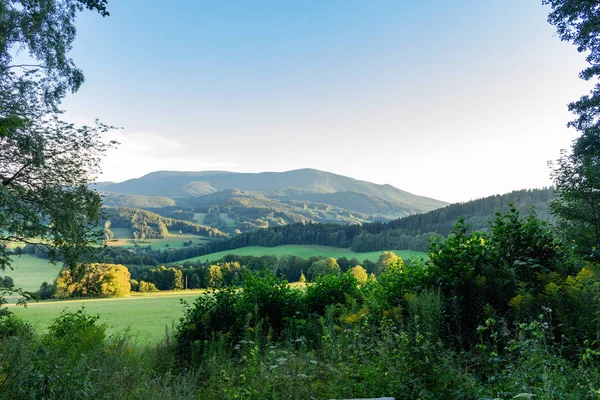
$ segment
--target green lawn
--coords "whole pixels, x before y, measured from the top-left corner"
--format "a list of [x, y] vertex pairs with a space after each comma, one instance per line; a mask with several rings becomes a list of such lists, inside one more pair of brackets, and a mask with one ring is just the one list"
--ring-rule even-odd
[[7, 305], [13, 312], [34, 326], [37, 330], [42, 330], [66, 308], [70, 311], [76, 311], [83, 305], [87, 313], [100, 315], [99, 323], [106, 323], [108, 334], [120, 332], [130, 327], [133, 334], [137, 336], [137, 343], [156, 343], [165, 337], [165, 327], [169, 327], [169, 333], [174, 322], [177, 326], [179, 318], [183, 315], [183, 307], [180, 303], [181, 298], [190, 303], [204, 292], [201, 289], [175, 292], [168, 291], [155, 293], [137, 294], [124, 298], [90, 299], [80, 299], [76, 300], [32, 302], [25, 308], [19, 306]]
[[[347, 257], [348, 259], [355, 257], [362, 262], [366, 259], [376, 262], [380, 255], [383, 251], [360, 253], [354, 252], [348, 249], [324, 246], [306, 245], [283, 245], [275, 247], [265, 247], [253, 246], [232, 250], [214, 253], [185, 260], [183, 261], [215, 261], [229, 254], [258, 256], [269, 255], [275, 255], [279, 257], [283, 255], [289, 254], [300, 257], [307, 258], [314, 256], [335, 257], [333, 258]], [[388, 250], [392, 251], [404, 259], [409, 258], [420, 258], [427, 259], [426, 253], [408, 250]]]
[[32, 255], [23, 255], [19, 256], [11, 256], [13, 270], [8, 269], [0, 274], [1, 275], [7, 275], [13, 278], [16, 287], [29, 291], [37, 291], [43, 282], [52, 282], [58, 275], [62, 267], [62, 263], [52, 264], [47, 260], [36, 257]]

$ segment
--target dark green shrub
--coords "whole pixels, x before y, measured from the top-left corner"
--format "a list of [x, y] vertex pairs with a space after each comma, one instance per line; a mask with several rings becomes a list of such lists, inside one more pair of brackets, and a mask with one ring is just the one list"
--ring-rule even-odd
[[189, 363], [199, 359], [211, 339], [218, 337], [224, 338], [229, 343], [239, 339], [243, 336], [246, 316], [238, 314], [238, 305], [242, 293], [233, 288], [225, 288], [221, 290], [211, 292], [200, 296], [190, 305], [184, 302], [185, 307], [184, 316], [180, 318], [180, 322], [176, 329], [175, 336], [178, 354], [184, 362]]
[[56, 291], [56, 286], [53, 284], [47, 282], [43, 282], [40, 287], [36, 293], [41, 300], [45, 300], [49, 299], [54, 298]]
[[266, 270], [258, 274], [247, 273], [244, 277], [244, 283], [237, 307], [240, 314], [250, 316], [249, 323], [251, 327], [261, 325], [275, 335], [280, 335], [285, 327], [286, 320], [295, 316], [302, 311], [302, 293], [297, 289], [292, 288], [286, 280], [276, 276], [271, 272]]
[[[514, 207], [504, 214], [498, 213], [489, 234], [475, 232], [469, 233], [462, 218], [447, 239], [438, 237], [431, 243], [430, 256], [429, 284], [438, 286], [445, 299], [444, 306], [445, 323], [448, 335], [454, 341], [466, 347], [470, 346], [475, 340], [477, 326], [490, 316], [503, 320], [511, 327], [516, 317], [509, 304], [523, 289], [536, 298], [544, 289], [544, 276], [553, 273], [561, 275], [573, 269], [567, 255], [559, 247], [550, 228], [532, 214], [526, 218], [520, 218], [518, 211]], [[535, 318], [541, 309], [539, 304], [531, 309], [533, 314], [521, 316], [526, 319]]]
[[338, 275], [327, 275], [318, 277], [314, 283], [306, 287], [305, 302], [307, 312], [323, 316], [327, 306], [334, 305], [343, 305], [348, 304], [353, 300], [361, 300], [361, 295], [356, 278], [350, 272]]
[[0, 281], [0, 287], [11, 289], [14, 287], [14, 282], [13, 278], [7, 275], [8, 276], [4, 276]]
[[34, 331], [32, 326], [22, 320], [22, 319], [10, 312], [0, 313], [0, 339], [16, 336], [24, 335], [28, 336], [32, 335]]

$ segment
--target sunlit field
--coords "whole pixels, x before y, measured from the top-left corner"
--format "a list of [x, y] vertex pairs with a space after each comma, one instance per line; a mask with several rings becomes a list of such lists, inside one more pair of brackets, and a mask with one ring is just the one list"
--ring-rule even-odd
[[183, 307], [179, 299], [192, 303], [195, 298], [202, 294], [204, 290], [188, 290], [186, 291], [168, 291], [151, 293], [137, 294], [122, 298], [82, 299], [54, 301], [32, 302], [25, 308], [20, 306], [8, 305], [9, 309], [26, 321], [30, 323], [38, 330], [42, 330], [65, 309], [75, 311], [84, 306], [87, 313], [100, 315], [99, 323], [106, 324], [108, 334], [113, 334], [129, 329], [136, 338], [138, 343], [156, 343], [165, 337], [165, 331], [168, 327], [170, 332], [173, 324], [177, 324], [179, 319], [183, 314]]
[[[345, 257], [349, 259], [355, 257], [362, 263], [364, 260], [377, 261], [380, 255], [384, 251], [380, 251], [361, 253], [355, 252], [348, 249], [324, 246], [310, 245], [284, 245], [275, 247], [267, 247], [253, 246], [237, 249], [219, 252], [188, 259], [183, 261], [213, 261], [218, 260], [229, 254], [233, 254], [243, 256], [253, 256], [274, 255], [279, 257], [285, 255], [290, 254], [298, 257], [307, 258], [314, 256], [318, 256], [338, 258]], [[404, 259], [413, 258], [427, 259], [426, 253], [408, 250], [388, 250], [393, 252]]]

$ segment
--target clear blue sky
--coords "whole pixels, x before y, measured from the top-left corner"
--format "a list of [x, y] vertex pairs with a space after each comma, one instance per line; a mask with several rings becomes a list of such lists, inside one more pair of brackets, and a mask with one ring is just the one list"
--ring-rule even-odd
[[586, 92], [588, 85], [576, 77], [585, 64], [573, 45], [561, 42], [546, 20], [547, 9], [537, 1], [511, 0], [403, 1], [399, 0], [199, 1], [112, 0], [108, 2], [111, 16], [105, 19], [87, 12], [78, 21], [78, 36], [71, 55], [86, 74], [86, 82], [78, 93], [67, 98], [63, 104], [71, 121], [88, 122], [96, 119], [125, 128], [111, 135], [123, 144], [108, 156], [101, 180], [120, 181], [157, 170], [194, 170], [219, 169], [245, 172], [276, 171], [312, 167], [378, 183], [388, 183], [410, 192], [449, 201], [462, 201], [517, 189], [550, 185], [547, 161], [558, 157], [560, 149], [569, 146], [576, 133], [564, 127], [571, 117], [565, 105]]

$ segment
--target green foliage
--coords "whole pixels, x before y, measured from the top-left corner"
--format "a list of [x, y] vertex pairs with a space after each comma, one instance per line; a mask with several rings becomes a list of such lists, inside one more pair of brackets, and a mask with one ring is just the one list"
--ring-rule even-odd
[[[107, 15], [104, 0], [42, 0], [37, 2], [21, 1], [3, 1], [0, 6], [1, 19], [0, 28], [0, 106], [2, 112], [0, 119], [0, 214], [0, 270], [4, 270], [10, 263], [9, 252], [4, 245], [10, 242], [29, 242], [33, 239], [41, 239], [51, 250], [50, 255], [55, 258], [59, 256], [73, 267], [81, 255], [89, 250], [96, 237], [91, 231], [99, 221], [101, 200], [99, 195], [88, 187], [97, 174], [100, 157], [114, 143], [104, 143], [100, 136], [110, 128], [102, 124], [77, 128], [72, 124], [59, 120], [58, 104], [68, 90], [76, 91], [83, 82], [83, 75], [68, 55], [75, 37], [75, 18], [85, 8]], [[30, 64], [13, 64], [13, 55], [23, 50], [32, 60]]]
[[0, 287], [8, 289], [10, 289], [14, 287], [14, 282], [13, 278], [7, 275], [0, 279]]
[[56, 286], [47, 282], [43, 282], [40, 287], [36, 293], [40, 300], [45, 300], [50, 299], [55, 297], [56, 293]]
[[169, 230], [174, 232], [196, 234], [208, 236], [216, 238], [228, 236], [217, 229], [202, 225], [193, 222], [168, 218], [149, 211], [130, 208], [118, 207], [120, 208], [105, 208], [106, 213], [105, 217], [113, 228], [127, 228], [132, 230], [134, 239], [138, 240], [164, 238], [169, 236]]
[[321, 276], [332, 275], [340, 275], [341, 271], [340, 267], [337, 262], [336, 259], [331, 257], [329, 258], [313, 262], [307, 272], [309, 279], [313, 280]]
[[139, 281], [138, 290], [138, 291], [142, 293], [149, 292], [155, 292], [160, 290], [155, 286], [155, 284], [151, 282], [142, 281]]
[[361, 298], [356, 278], [349, 272], [344, 274], [330, 275], [319, 276], [312, 285], [307, 286], [305, 293], [305, 303], [306, 311], [310, 313], [314, 313], [318, 315], [324, 315], [327, 306], [334, 305], [346, 305]]
[[376, 274], [378, 274], [385, 271], [393, 266], [397, 266], [401, 268], [403, 265], [403, 260], [394, 253], [386, 251], [381, 254], [377, 262], [377, 269]]
[[107, 297], [124, 296], [129, 295], [131, 288], [129, 281], [131, 275], [125, 266], [117, 264], [85, 264], [80, 266], [74, 271], [63, 268], [55, 282], [56, 292], [54, 296], [58, 298], [77, 297]]
[[[590, 92], [568, 106], [577, 118], [568, 124], [578, 130], [581, 135], [573, 142], [571, 155], [564, 150], [561, 157], [554, 166], [552, 177], [557, 190], [557, 197], [552, 206], [552, 210], [559, 220], [564, 237], [574, 244], [580, 254], [597, 261], [600, 257], [600, 130], [600, 85], [596, 84]], [[600, 12], [595, 2], [579, 0], [543, 0], [543, 4], [549, 4], [552, 8], [547, 21], [556, 26], [560, 39], [575, 43], [579, 52], [585, 52], [589, 66], [580, 73], [580, 79], [597, 81], [600, 76]]]
[[358, 265], [349, 270], [350, 274], [352, 274], [358, 283], [362, 285], [366, 283], [368, 279], [368, 275], [366, 271], [362, 266]]
[[239, 313], [247, 316], [248, 320], [246, 329], [259, 329], [263, 324], [268, 333], [278, 337], [282, 334], [288, 320], [294, 317], [303, 310], [302, 296], [300, 291], [291, 287], [286, 280], [277, 277], [269, 272], [265, 272], [258, 274], [246, 274], [240, 299], [237, 305]]
[[563, 151], [562, 157], [558, 160], [552, 175], [556, 189], [556, 197], [551, 206], [551, 210], [557, 218], [561, 235], [574, 245], [579, 254], [591, 260], [600, 260], [600, 165], [598, 157], [600, 150], [597, 156], [569, 154]]
[[[169, 267], [161, 266], [160, 268], [150, 269], [145, 276], [145, 280], [154, 285], [159, 290], [180, 290], [184, 288], [183, 273], [181, 268]], [[149, 291], [149, 288], [145, 291]]]
[[17, 316], [11, 313], [4, 313], [0, 314], [0, 340], [15, 336], [24, 335], [30, 336], [29, 335], [33, 334], [33, 327]]
[[510, 310], [509, 303], [518, 292], [524, 290], [535, 296], [544, 290], [543, 277], [551, 273], [565, 274], [572, 268], [569, 261], [561, 252], [552, 233], [546, 224], [537, 220], [533, 214], [524, 219], [519, 217], [519, 212], [513, 208], [504, 215], [499, 214], [492, 225], [490, 235], [476, 232], [469, 233], [461, 219], [452, 234], [446, 239], [438, 237], [432, 242], [430, 255], [431, 267], [428, 272], [430, 281], [438, 284], [445, 299], [445, 309], [446, 323], [449, 334], [462, 344], [467, 345], [473, 341], [477, 325], [491, 315], [497, 315], [510, 321], [514, 318]]

